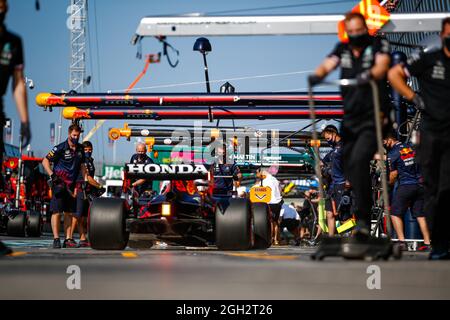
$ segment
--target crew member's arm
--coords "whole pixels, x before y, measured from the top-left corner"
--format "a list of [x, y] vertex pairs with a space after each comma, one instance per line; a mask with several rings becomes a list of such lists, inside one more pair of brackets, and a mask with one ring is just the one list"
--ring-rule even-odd
[[336, 56], [332, 56], [325, 58], [321, 64], [317, 67], [313, 75], [317, 76], [320, 80], [324, 78], [331, 72], [338, 67], [339, 63], [339, 58]]
[[52, 171], [50, 160], [45, 157], [42, 162], [43, 167], [47, 173], [50, 177], [53, 175], [53, 169]]
[[44, 158], [42, 162], [42, 164], [45, 170], [50, 177], [53, 178], [54, 174], [53, 169], [52, 171], [51, 163], [53, 163], [59, 159], [60, 158], [60, 154], [61, 152], [57, 145], [50, 150], [50, 152]]
[[28, 123], [29, 119], [27, 103], [27, 96], [26, 85], [24, 79], [23, 68], [15, 68], [13, 75], [13, 92], [14, 98], [16, 102], [18, 112], [21, 123]]
[[132, 187], [135, 187], [141, 185], [145, 183], [146, 179], [140, 179], [138, 180], [133, 183], [132, 182]]
[[24, 67], [23, 50], [21, 41], [19, 41], [17, 51], [17, 53], [14, 57], [13, 64], [14, 68], [13, 77], [13, 83], [12, 87], [13, 91], [13, 95], [16, 102], [16, 105], [21, 123], [21, 127], [20, 132], [22, 139], [23, 145], [25, 146], [29, 144], [31, 136], [29, 125], [29, 117], [28, 112], [27, 97], [26, 84], [24, 80], [24, 75], [23, 71]]
[[372, 79], [379, 80], [385, 78], [390, 66], [391, 59], [389, 54], [385, 53], [377, 53], [375, 57], [375, 61], [374, 65], [370, 70], [370, 74]]
[[235, 166], [233, 174], [233, 181], [234, 185], [236, 188], [240, 186], [241, 182], [243, 177], [241, 172], [238, 166]]
[[399, 155], [395, 154], [390, 154], [390, 156], [388, 156], [389, 177], [389, 185], [392, 186], [394, 185], [397, 179], [398, 175], [398, 169]]
[[338, 44], [333, 50], [322, 62], [316, 69], [313, 74], [309, 75], [308, 80], [309, 85], [312, 86], [319, 84], [327, 75], [339, 66], [340, 62], [340, 56], [342, 48], [341, 44]]
[[97, 188], [102, 188], [102, 185], [95, 180], [94, 178], [89, 175], [87, 175], [87, 182], [91, 185]]
[[388, 79], [394, 89], [398, 92], [405, 98], [415, 104], [416, 108], [423, 111], [425, 108], [425, 104], [422, 98], [411, 89], [407, 84], [407, 78], [411, 76], [421, 77], [428, 68], [431, 62], [434, 64], [434, 61], [429, 61], [428, 56], [424, 55], [414, 54], [408, 59], [407, 64], [402, 63], [395, 66], [389, 70], [388, 75]]
[[[102, 185], [95, 180], [91, 175], [90, 177], [89, 171], [87, 167], [87, 166], [86, 162], [83, 167], [82, 165], [82, 169], [84, 166], [85, 173], [86, 171], [85, 179], [88, 183], [96, 188], [102, 188]], [[94, 173], [92, 174], [95, 174], [95, 169], [94, 167]]]
[[398, 175], [398, 170], [394, 170], [389, 173], [389, 185], [393, 186], [395, 183], [397, 179]]
[[407, 99], [407, 100], [412, 101], [415, 95], [415, 93], [407, 84], [407, 77], [403, 64], [398, 64], [389, 70], [388, 74], [388, 78], [392, 87], [401, 95]]
[[82, 163], [80, 168], [82, 177], [83, 177], [83, 180], [88, 182], [90, 184], [96, 187], [98, 186], [98, 184], [93, 178], [89, 176], [87, 168], [85, 164], [86, 163]]

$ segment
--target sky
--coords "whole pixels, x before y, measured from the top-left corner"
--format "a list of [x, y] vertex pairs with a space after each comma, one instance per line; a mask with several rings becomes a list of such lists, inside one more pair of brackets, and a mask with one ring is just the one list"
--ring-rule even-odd
[[[271, 1], [265, 0], [229, 0], [225, 1], [207, 0], [167, 0], [161, 1], [139, 0], [88, 0], [88, 27], [87, 72], [92, 78], [91, 84], [85, 88], [85, 92], [105, 92], [109, 90], [124, 90], [144, 68], [144, 61], [136, 58], [137, 47], [130, 43], [141, 18], [148, 15], [157, 16], [197, 13], [213, 14], [224, 10], [241, 10], [227, 15], [278, 14], [342, 14], [351, 9], [358, 1], [327, 1], [334, 4], [292, 7], [301, 4], [313, 4], [324, 0]], [[211, 92], [218, 92], [221, 85], [228, 79], [245, 77], [250, 79], [228, 80], [239, 92], [306, 91], [306, 75], [313, 70], [332, 49], [337, 41], [337, 35], [318, 36], [271, 36], [207, 37], [212, 45], [212, 51], [207, 55], [210, 80], [224, 80], [211, 83]], [[59, 121], [59, 108], [51, 112], [45, 112], [35, 104], [35, 97], [40, 92], [54, 92], [69, 91], [70, 33], [67, 27], [69, 0], [40, 0], [40, 11], [35, 11], [35, 0], [9, 0], [9, 10], [6, 20], [7, 29], [21, 36], [24, 44], [25, 66], [25, 75], [34, 80], [35, 88], [28, 91], [28, 101], [30, 113], [32, 136], [31, 148], [37, 156], [44, 156], [52, 147], [50, 140], [50, 123]], [[135, 92], [205, 92], [203, 62], [200, 54], [191, 49], [197, 37], [169, 37], [168, 42], [180, 51], [179, 65], [172, 69], [164, 58], [159, 64], [151, 64], [147, 73], [135, 87], [144, 89]], [[107, 132], [110, 127], [122, 127], [125, 121], [107, 121], [91, 140], [94, 145], [94, 156], [99, 162], [113, 163], [113, 148], [108, 146]], [[297, 120], [274, 120], [263, 121], [235, 120], [236, 126], [251, 126], [261, 129], [297, 130], [308, 122]], [[4, 100], [6, 115], [14, 120], [14, 144], [18, 143], [18, 118], [10, 87]], [[128, 160], [134, 151], [134, 143], [119, 139], [116, 146], [116, 163], [122, 163]], [[161, 52], [162, 46], [154, 39], [144, 39], [142, 45], [142, 55]], [[158, 121], [161, 125], [179, 124], [193, 125], [193, 120]], [[69, 120], [63, 120], [62, 138], [66, 137]], [[243, 10], [269, 7], [290, 5], [286, 8], [258, 10]], [[84, 121], [86, 133], [93, 127], [94, 121]], [[221, 125], [231, 125], [231, 120], [222, 120]], [[250, 78], [256, 76], [274, 74], [284, 75]], [[196, 81], [197, 84], [172, 86]], [[169, 87], [149, 88], [165, 85], [173, 85]]]

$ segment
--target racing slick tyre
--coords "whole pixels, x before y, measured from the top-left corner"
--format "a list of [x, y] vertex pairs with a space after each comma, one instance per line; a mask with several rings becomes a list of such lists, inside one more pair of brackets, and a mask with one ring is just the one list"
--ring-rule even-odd
[[42, 221], [40, 212], [32, 211], [29, 215], [26, 224], [26, 230], [27, 236], [32, 237], [39, 237], [41, 236], [42, 226]]
[[268, 205], [264, 203], [253, 203], [253, 213], [254, 235], [254, 243], [253, 248], [258, 249], [266, 249], [270, 247], [272, 241], [270, 215], [270, 213]]
[[129, 237], [129, 232], [126, 231], [126, 211], [124, 207], [124, 203], [122, 199], [108, 198], [95, 198], [91, 204], [88, 222], [88, 229], [90, 244], [93, 249], [104, 250], [123, 250], [127, 245]]
[[12, 236], [24, 237], [25, 235], [26, 218], [26, 214], [23, 212], [18, 211], [16, 212], [11, 214], [8, 219], [7, 226], [7, 235]]
[[216, 244], [219, 250], [246, 250], [251, 249], [253, 242], [251, 204], [248, 199], [240, 198], [231, 198], [230, 203], [226, 210], [223, 213], [222, 210], [216, 210], [215, 220], [216, 224]]

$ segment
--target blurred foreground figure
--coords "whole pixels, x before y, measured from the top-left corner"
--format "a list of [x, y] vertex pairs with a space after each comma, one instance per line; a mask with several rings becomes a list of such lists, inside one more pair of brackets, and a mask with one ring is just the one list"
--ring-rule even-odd
[[[3, 137], [3, 131], [5, 123], [5, 115], [3, 111], [3, 97], [6, 92], [10, 78], [13, 77], [12, 90], [21, 123], [20, 135], [21, 139], [22, 147], [26, 147], [30, 143], [31, 137], [28, 113], [27, 96], [23, 70], [24, 66], [22, 42], [20, 37], [9, 32], [6, 28], [4, 22], [8, 8], [8, 4], [6, 0], [0, 0], [0, 96], [1, 94], [0, 103], [0, 164], [3, 163], [4, 144]], [[0, 242], [0, 256], [11, 253], [10, 249]], [[0, 188], [3, 188], [4, 181], [3, 172], [0, 178]]]
[[[450, 216], [448, 212], [448, 201], [450, 195], [450, 137], [448, 133], [450, 129], [450, 17], [443, 20], [441, 29], [442, 49], [436, 50], [419, 55], [412, 56], [405, 65], [401, 64], [394, 67], [389, 71], [389, 79], [393, 87], [403, 96], [414, 103], [416, 107], [422, 114], [422, 122], [420, 130], [420, 140], [418, 150], [418, 160], [422, 171], [424, 182], [425, 211], [430, 218], [431, 239], [432, 251], [429, 258], [433, 260], [449, 259], [450, 223]], [[416, 93], [405, 83], [408, 76], [414, 76], [418, 79], [421, 91], [420, 95]]]

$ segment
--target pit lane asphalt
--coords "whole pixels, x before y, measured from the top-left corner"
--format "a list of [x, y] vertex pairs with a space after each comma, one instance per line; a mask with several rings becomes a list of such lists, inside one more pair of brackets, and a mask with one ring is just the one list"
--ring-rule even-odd
[[[123, 251], [98, 251], [87, 248], [77, 249], [51, 249], [52, 240], [48, 235], [40, 238], [15, 238], [0, 236], [1, 240], [13, 248], [14, 254], [0, 258], [0, 299], [174, 299], [178, 300], [241, 299], [275, 300], [312, 299], [450, 299], [450, 262], [440, 261], [428, 261], [426, 253], [406, 252], [401, 260], [377, 261], [371, 262], [346, 260], [339, 258], [327, 258], [323, 261], [312, 261], [310, 257], [315, 248], [281, 246], [263, 250], [227, 252], [219, 251], [213, 247], [205, 248], [179, 247], [171, 246], [137, 250], [129, 248]], [[81, 275], [81, 290], [68, 290], [66, 283], [71, 274], [66, 273], [70, 265], [80, 266]], [[370, 265], [379, 266], [381, 274], [381, 289], [368, 290], [367, 282], [371, 274], [367, 272]]]

